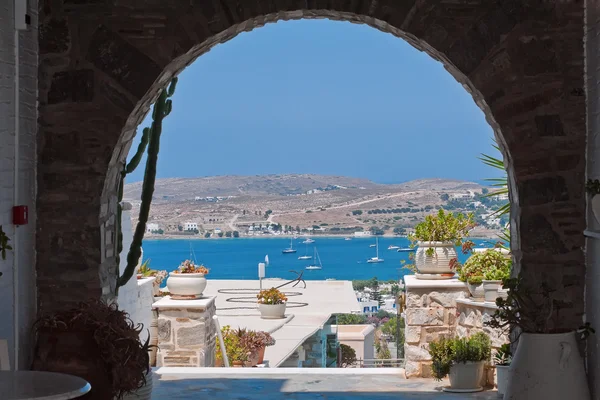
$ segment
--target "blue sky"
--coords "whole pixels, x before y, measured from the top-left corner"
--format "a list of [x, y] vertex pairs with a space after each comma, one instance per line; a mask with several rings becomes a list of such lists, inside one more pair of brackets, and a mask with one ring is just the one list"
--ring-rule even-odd
[[[302, 20], [272, 24], [241, 35], [203, 55], [181, 73], [177, 90], [173, 99], [173, 111], [165, 120], [159, 157], [158, 177], [183, 177], [296, 173], [312, 173], [361, 177], [382, 183], [395, 183], [421, 178], [448, 178], [478, 181], [498, 174], [476, 159], [481, 152], [492, 153], [492, 130], [471, 97], [440, 64], [400, 39], [367, 26], [323, 20]], [[144, 168], [142, 163], [126, 181], [132, 182], [142, 180]], [[135, 138], [130, 155], [135, 151], [139, 138]]]

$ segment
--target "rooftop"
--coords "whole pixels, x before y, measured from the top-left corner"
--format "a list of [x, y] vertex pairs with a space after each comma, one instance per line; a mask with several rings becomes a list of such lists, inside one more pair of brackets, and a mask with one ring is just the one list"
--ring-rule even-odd
[[[292, 283], [279, 289], [288, 297], [286, 318], [279, 320], [262, 320], [256, 306], [256, 296], [260, 287], [259, 280], [210, 280], [204, 294], [208, 296], [216, 296], [217, 315], [221, 326], [229, 325], [233, 328], [241, 327], [253, 330], [261, 330], [269, 332], [276, 340], [276, 345], [267, 347], [265, 357], [271, 367], [276, 367], [284, 361], [295, 351], [298, 346], [324, 326], [332, 314], [360, 312], [361, 309], [350, 281], [306, 281], [306, 288], [301, 281], [294, 288]], [[264, 279], [262, 285], [264, 289], [280, 286], [288, 281], [276, 279]]]
[[487, 400], [497, 399], [497, 392], [493, 390], [470, 394], [454, 394], [442, 392], [442, 387], [448, 385], [448, 381], [436, 382], [431, 379], [403, 379], [403, 369], [387, 368], [359, 369], [339, 369], [281, 368], [275, 369], [251, 368], [161, 368], [156, 370], [153, 385], [153, 399], [157, 400], [162, 399], [194, 400], [201, 398], [209, 398], [227, 400], [294, 400], [325, 399], [331, 400], [362, 399], [393, 400], [424, 399], [446, 400], [467, 399]]

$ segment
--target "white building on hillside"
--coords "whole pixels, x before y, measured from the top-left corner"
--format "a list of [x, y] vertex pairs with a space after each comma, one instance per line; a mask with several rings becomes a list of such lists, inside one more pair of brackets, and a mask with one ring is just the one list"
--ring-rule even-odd
[[185, 224], [184, 222], [183, 229], [186, 231], [190, 231], [197, 230], [198, 228], [198, 224], [194, 222], [186, 222]]
[[151, 232], [159, 230], [160, 228], [158, 223], [147, 223], [146, 226], [146, 231], [147, 233], [151, 233]]

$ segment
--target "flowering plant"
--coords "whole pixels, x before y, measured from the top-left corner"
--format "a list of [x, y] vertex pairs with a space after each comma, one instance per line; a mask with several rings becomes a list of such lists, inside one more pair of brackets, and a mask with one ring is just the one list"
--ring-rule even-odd
[[159, 287], [167, 276], [167, 270], [154, 270], [150, 268], [150, 259], [147, 259], [140, 267], [138, 271], [139, 276], [143, 278], [154, 277], [155, 279], [153, 283], [153, 287]]
[[196, 266], [193, 262], [189, 260], [185, 260], [184, 262], [180, 264], [180, 265], [175, 273], [185, 274], [194, 273], [200, 273], [206, 275], [209, 273], [209, 269], [208, 269], [202, 265], [198, 266]]
[[275, 288], [273, 288], [266, 290], [262, 290], [257, 296], [259, 304], [266, 304], [271, 305], [284, 304], [288, 299], [282, 292]]
[[275, 345], [276, 342], [274, 338], [267, 332], [263, 331], [255, 332], [258, 339], [262, 344], [262, 345], [266, 347]]

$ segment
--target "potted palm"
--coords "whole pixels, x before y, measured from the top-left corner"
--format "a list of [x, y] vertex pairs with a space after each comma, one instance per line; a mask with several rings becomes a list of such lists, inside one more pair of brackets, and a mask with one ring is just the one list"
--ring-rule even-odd
[[481, 382], [483, 377], [485, 362], [489, 360], [491, 355], [491, 342], [489, 337], [483, 332], [479, 332], [468, 338], [447, 338], [443, 337], [430, 343], [429, 346], [429, 352], [432, 358], [432, 371], [435, 379], [440, 380], [449, 375], [450, 388], [444, 388], [444, 391], [466, 393], [480, 391], [482, 390]]
[[511, 360], [512, 355], [510, 349], [510, 344], [503, 344], [497, 351], [494, 357], [494, 362], [496, 369], [497, 389], [499, 397], [503, 397], [506, 389], [508, 374], [508, 370]]
[[505, 394], [506, 399], [518, 399], [523, 398], [557, 400], [561, 399], [580, 400], [589, 400], [590, 396], [584, 363], [579, 351], [578, 341], [587, 338], [593, 331], [588, 322], [578, 330], [557, 328], [553, 323], [560, 319], [561, 301], [556, 299], [553, 291], [543, 284], [534, 290], [524, 285], [519, 279], [508, 279], [503, 282], [503, 286], [508, 289], [507, 299], [497, 298], [496, 303], [498, 308], [490, 321], [484, 322], [488, 326], [497, 329], [517, 328], [519, 332], [518, 343], [508, 370], [508, 377]]
[[261, 314], [261, 318], [266, 319], [277, 319], [284, 318], [285, 314], [287, 298], [282, 292], [275, 288], [260, 291], [257, 296], [258, 300], [258, 308]]
[[137, 399], [146, 400], [150, 398], [152, 383], [152, 374], [149, 364], [149, 339], [144, 343], [140, 342], [139, 335], [143, 327], [135, 324], [129, 319], [128, 314], [118, 308], [117, 303], [110, 304], [100, 301], [90, 301], [78, 305], [72, 309], [60, 311], [40, 317], [34, 324], [34, 330], [37, 336], [37, 342], [34, 352], [33, 370], [63, 373], [79, 376], [90, 382], [92, 390], [85, 398], [96, 399], [124, 399], [130, 394], [135, 394]]
[[[426, 216], [424, 221], [416, 225], [413, 232], [409, 236], [411, 243], [411, 247], [417, 247], [416, 252], [410, 256], [414, 259], [415, 267], [419, 273], [417, 279], [423, 274], [432, 274], [442, 278], [450, 278], [454, 276], [453, 265], [456, 261], [457, 257], [456, 246], [462, 245], [462, 240], [474, 226], [474, 218], [473, 214], [459, 214], [447, 213], [441, 208], [436, 215], [430, 215]], [[432, 277], [425, 277], [429, 279]]]
[[210, 271], [202, 265], [196, 266], [191, 260], [185, 260], [178, 268], [178, 269], [170, 273], [167, 282], [167, 287], [172, 299], [183, 300], [197, 299], [201, 297], [207, 284], [207, 281], [205, 277]]

